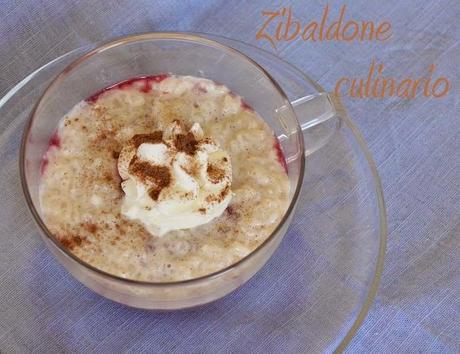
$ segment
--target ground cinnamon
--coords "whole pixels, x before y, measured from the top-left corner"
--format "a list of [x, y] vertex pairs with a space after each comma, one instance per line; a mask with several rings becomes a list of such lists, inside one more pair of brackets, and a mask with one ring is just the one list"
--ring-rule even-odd
[[170, 184], [171, 180], [171, 175], [168, 167], [164, 166], [159, 166], [150, 164], [149, 162], [141, 161], [136, 157], [131, 160], [129, 168], [129, 172], [144, 181], [150, 181], [154, 183], [158, 188], [162, 188], [166, 187]]
[[207, 168], [207, 172], [208, 176], [211, 181], [211, 182], [216, 183], [220, 182], [225, 176], [225, 171], [222, 169], [212, 164], [208, 164]]
[[177, 134], [174, 138], [174, 144], [179, 152], [180, 151], [181, 151], [186, 153], [190, 155], [193, 155], [197, 149], [198, 142], [195, 138], [194, 134], [191, 132], [186, 133], [188, 134]]
[[163, 131], [155, 131], [155, 132], [147, 134], [137, 134], [133, 136], [131, 140], [135, 146], [136, 150], [141, 144], [146, 143], [151, 143], [153, 144], [162, 142], [163, 135]]

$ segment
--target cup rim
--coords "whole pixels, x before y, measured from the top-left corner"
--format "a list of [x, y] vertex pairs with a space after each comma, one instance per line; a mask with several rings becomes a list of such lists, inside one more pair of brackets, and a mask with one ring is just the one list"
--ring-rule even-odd
[[300, 168], [293, 196], [281, 220], [269, 236], [251, 252], [231, 265], [214, 272], [198, 277], [179, 281], [159, 282], [152, 282], [126, 278], [121, 277], [102, 270], [82, 260], [65, 247], [59, 241], [49, 230], [39, 214], [32, 200], [27, 181], [25, 167], [25, 154], [29, 137], [36, 113], [51, 88], [58, 84], [69, 73], [87, 59], [108, 49], [133, 42], [152, 40], [185, 40], [209, 45], [228, 52], [249, 62], [264, 75], [278, 92], [286, 104], [290, 112], [295, 119], [297, 131], [299, 135], [299, 149], [303, 154], [304, 148], [304, 142], [301, 127], [288, 98], [284, 91], [273, 77], [260, 65], [254, 60], [240, 51], [217, 41], [195, 34], [179, 32], [151, 32], [120, 37], [106, 42], [91, 50], [72, 62], [51, 81], [39, 98], [32, 110], [24, 129], [20, 147], [19, 166], [22, 189], [29, 209], [40, 230], [58, 249], [65, 256], [76, 262], [81, 266], [105, 278], [131, 285], [153, 287], [179, 286], [193, 284], [218, 278], [223, 275], [232, 271], [248, 261], [263, 250], [278, 234], [293, 213], [299, 197], [305, 170], [305, 159], [302, 155], [300, 162]]

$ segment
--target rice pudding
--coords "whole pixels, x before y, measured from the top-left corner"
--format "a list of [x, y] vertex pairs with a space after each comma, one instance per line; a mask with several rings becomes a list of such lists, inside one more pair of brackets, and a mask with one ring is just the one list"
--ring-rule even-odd
[[62, 244], [82, 260], [106, 272], [129, 279], [160, 282], [185, 280], [209, 274], [231, 265], [247, 255], [265, 240], [281, 221], [288, 204], [289, 184], [285, 163], [273, 131], [245, 101], [226, 87], [209, 80], [190, 76], [159, 75], [129, 80], [104, 89], [78, 104], [62, 118], [42, 162], [42, 175], [40, 185], [40, 201], [45, 223]]

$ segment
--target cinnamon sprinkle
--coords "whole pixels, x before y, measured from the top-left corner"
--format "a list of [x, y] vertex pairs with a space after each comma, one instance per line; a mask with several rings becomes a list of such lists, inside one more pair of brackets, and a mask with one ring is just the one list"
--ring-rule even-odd
[[88, 240], [77, 235], [69, 235], [65, 237], [59, 237], [59, 240], [62, 245], [68, 249], [72, 251], [73, 250], [77, 247], [79, 247], [83, 244], [86, 244], [90, 242]]
[[93, 234], [98, 230], [98, 226], [95, 224], [91, 223], [87, 223], [82, 225], [87, 231]]
[[228, 185], [224, 188], [225, 189], [221, 191], [219, 195], [219, 201], [222, 201], [227, 196], [230, 191], [230, 187]]
[[155, 131], [155, 132], [147, 134], [137, 134], [133, 136], [131, 140], [133, 143], [136, 149], [142, 144], [145, 143], [151, 143], [153, 144], [162, 142], [163, 135], [163, 131]]
[[135, 156], [131, 161], [129, 167], [129, 172], [144, 181], [152, 181], [156, 186], [149, 190], [149, 194], [152, 199], [157, 200], [160, 193], [162, 189], [168, 186], [171, 182], [171, 175], [168, 167], [164, 166], [160, 166], [152, 165], [147, 162], [138, 160]]
[[213, 194], [209, 195], [205, 198], [206, 202], [215, 202], [215, 201], [219, 202], [219, 203], [223, 201], [230, 191], [230, 189], [228, 185], [217, 195]]
[[188, 134], [177, 134], [174, 138], [174, 144], [178, 150], [186, 153], [190, 155], [192, 155], [196, 152], [198, 143], [193, 133], [191, 132], [186, 133]]
[[211, 181], [211, 182], [216, 183], [220, 182], [225, 176], [225, 171], [222, 169], [212, 164], [208, 164], [207, 168], [207, 172], [208, 176]]
[[162, 189], [163, 188], [157, 188], [153, 187], [155, 188], [151, 188], [148, 193], [151, 198], [155, 201], [157, 201]]

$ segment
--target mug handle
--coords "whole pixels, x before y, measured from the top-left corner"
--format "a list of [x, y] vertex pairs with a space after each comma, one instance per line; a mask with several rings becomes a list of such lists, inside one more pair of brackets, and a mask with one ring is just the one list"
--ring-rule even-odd
[[[331, 93], [322, 92], [317, 94], [304, 96], [294, 100], [291, 103], [298, 120], [304, 136], [305, 156], [309, 155], [316, 151], [325, 145], [334, 134], [334, 133], [340, 129], [341, 124], [340, 113], [345, 111], [339, 99], [335, 94]], [[287, 136], [282, 135], [277, 138], [281, 143]], [[280, 110], [286, 109], [283, 106]]]

